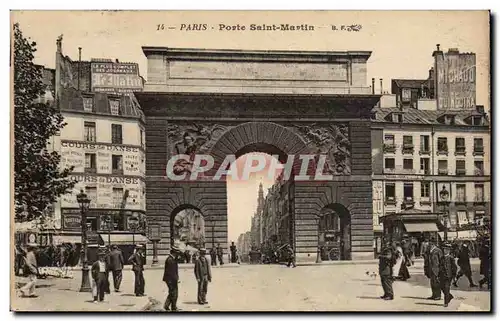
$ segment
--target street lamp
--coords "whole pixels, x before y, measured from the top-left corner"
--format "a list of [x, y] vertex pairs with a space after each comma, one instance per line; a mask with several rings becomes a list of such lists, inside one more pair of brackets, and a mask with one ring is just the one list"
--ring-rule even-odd
[[87, 212], [89, 208], [90, 204], [90, 200], [85, 193], [81, 190], [77, 197], [77, 201], [80, 207], [81, 213], [81, 224], [82, 230], [81, 237], [82, 251], [81, 249], [82, 269], [82, 280], [80, 290], [80, 292], [91, 292], [91, 288], [90, 284], [87, 251]]
[[447, 207], [449, 203], [449, 192], [447, 191], [445, 186], [443, 184], [443, 189], [439, 192], [440, 200], [443, 206], [444, 228], [444, 241], [448, 241], [448, 212]]

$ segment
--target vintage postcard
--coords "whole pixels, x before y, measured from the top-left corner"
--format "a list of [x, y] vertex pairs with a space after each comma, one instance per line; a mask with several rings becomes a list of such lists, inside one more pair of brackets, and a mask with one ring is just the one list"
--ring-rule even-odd
[[12, 132], [11, 299], [11, 311], [89, 311], [221, 312], [300, 311], [323, 312], [410, 311], [491, 312], [492, 278], [490, 241], [491, 193], [490, 18], [489, 11], [11, 11]]

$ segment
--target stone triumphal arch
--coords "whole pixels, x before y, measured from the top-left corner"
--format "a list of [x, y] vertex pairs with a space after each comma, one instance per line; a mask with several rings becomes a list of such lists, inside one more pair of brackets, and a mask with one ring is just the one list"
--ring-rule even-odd
[[200, 210], [205, 219], [208, 244], [219, 243], [227, 250], [227, 203], [226, 182], [208, 179], [214, 172], [209, 172], [206, 179], [189, 182], [172, 181], [166, 177], [167, 162], [174, 155], [191, 153], [212, 155], [219, 165], [229, 153], [237, 157], [249, 152], [262, 152], [278, 156], [283, 163], [288, 155], [313, 154], [326, 154], [326, 171], [334, 177], [327, 181], [289, 181], [284, 185], [286, 197], [281, 214], [286, 221], [284, 234], [294, 247], [298, 261], [316, 260], [319, 226], [324, 209], [335, 203], [342, 209], [342, 217], [348, 217], [347, 259], [373, 258], [373, 222], [372, 215], [370, 113], [381, 97], [373, 94], [366, 83], [366, 64], [371, 52], [315, 52], [176, 49], [155, 47], [142, 47], [149, 63], [145, 92], [135, 94], [146, 116], [146, 208], [149, 225], [160, 226], [161, 238], [158, 254], [165, 255], [170, 246], [171, 218], [179, 208], [192, 207]]

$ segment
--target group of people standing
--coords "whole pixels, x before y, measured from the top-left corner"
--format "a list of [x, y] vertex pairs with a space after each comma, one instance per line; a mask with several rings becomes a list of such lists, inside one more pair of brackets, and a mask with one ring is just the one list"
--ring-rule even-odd
[[[444, 306], [447, 307], [450, 302], [454, 297], [450, 292], [451, 284], [458, 288], [458, 281], [463, 275], [468, 278], [470, 287], [477, 287], [477, 285], [473, 282], [468, 245], [465, 243], [459, 248], [454, 247], [451, 243], [445, 242], [440, 246], [438, 246], [436, 240], [434, 239], [423, 243], [424, 249], [423, 253], [424, 261], [424, 275], [429, 278], [432, 295], [426, 299], [435, 300], [441, 300], [441, 293], [444, 293]], [[379, 273], [384, 293], [381, 298], [385, 300], [394, 300], [394, 294], [392, 284], [394, 279], [406, 280], [410, 277], [407, 266], [411, 265], [411, 258], [404, 254], [403, 249], [396, 242], [391, 244], [387, 242], [379, 258]], [[491, 252], [489, 246], [489, 240], [485, 240], [481, 246], [480, 255], [481, 264], [480, 273], [485, 277], [478, 282], [480, 287], [485, 284], [488, 284], [488, 289], [491, 289]]]
[[[114, 244], [109, 251], [104, 247], [99, 248], [98, 253], [98, 260], [94, 262], [91, 268], [92, 282], [92, 293], [94, 302], [103, 301], [106, 294], [111, 294], [110, 287], [109, 275], [112, 274], [114, 288], [115, 292], [120, 292], [120, 288], [123, 276], [123, 268], [125, 264], [122, 251]], [[134, 252], [127, 261], [132, 265], [132, 270], [135, 275], [134, 292], [136, 296], [145, 296], [145, 282], [143, 274], [145, 258], [144, 250], [142, 245], [137, 245]]]
[[[177, 246], [173, 245], [171, 248], [170, 252], [165, 261], [163, 280], [166, 284], [168, 288], [168, 294], [163, 307], [167, 311], [179, 311], [177, 306], [178, 294], [178, 284], [180, 283], [178, 269], [178, 262], [179, 256], [183, 254]], [[211, 266], [206, 257], [206, 249], [201, 248], [194, 262], [194, 274], [198, 284], [197, 299], [198, 304], [203, 305], [208, 303], [207, 299], [208, 283], [212, 281]]]

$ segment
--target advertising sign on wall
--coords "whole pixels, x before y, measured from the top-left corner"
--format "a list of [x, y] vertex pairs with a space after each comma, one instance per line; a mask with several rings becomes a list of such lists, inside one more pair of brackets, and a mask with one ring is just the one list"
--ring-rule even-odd
[[476, 58], [474, 53], [459, 53], [458, 50], [453, 50], [437, 57], [436, 64], [438, 104], [438, 109], [457, 110], [461, 110], [474, 109], [476, 101]]
[[97, 62], [92, 62], [91, 65], [92, 90], [98, 92], [123, 93], [130, 93], [136, 91], [142, 91], [143, 87], [143, 83], [142, 79], [139, 75], [139, 71], [138, 64], [134, 63]]

